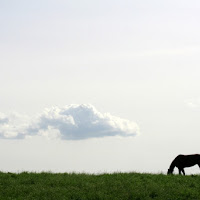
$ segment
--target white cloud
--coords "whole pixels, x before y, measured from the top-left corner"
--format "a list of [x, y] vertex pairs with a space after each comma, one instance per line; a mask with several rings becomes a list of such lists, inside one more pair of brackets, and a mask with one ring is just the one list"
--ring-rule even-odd
[[22, 138], [26, 135], [26, 131], [28, 127], [30, 122], [29, 121], [28, 117], [21, 115], [20, 115], [16, 113], [11, 113], [7, 116], [1, 113], [0, 114], [0, 138]]
[[103, 114], [97, 111], [95, 107], [89, 104], [84, 104], [80, 105], [71, 105], [61, 108], [57, 107], [53, 107], [49, 109], [45, 109], [43, 113], [37, 116], [34, 121], [31, 122], [29, 118], [21, 116], [16, 114], [8, 116], [0, 115], [0, 134], [1, 138], [21, 138], [29, 136], [33, 136], [37, 135], [42, 136], [49, 138], [59, 138], [69, 140], [78, 140], [92, 138], [97, 138], [109, 136], [120, 136], [124, 137], [129, 136], [134, 136], [139, 133], [139, 129], [138, 125], [134, 122], [114, 116], [108, 113]]

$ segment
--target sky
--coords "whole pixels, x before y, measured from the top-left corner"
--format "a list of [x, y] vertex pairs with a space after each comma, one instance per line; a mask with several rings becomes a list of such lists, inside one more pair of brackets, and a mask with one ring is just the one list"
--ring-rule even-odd
[[[196, 0], [189, 1], [185, 0], [162, 1], [156, 0], [100, 0], [64, 0], [46, 0], [40, 1], [10, 0], [6, 1], [0, 0], [0, 118], [0, 170], [14, 172], [29, 171], [76, 172], [99, 173], [120, 171], [125, 172], [134, 171], [138, 172], [165, 173], [173, 159], [179, 154], [189, 154], [200, 153], [199, 145], [200, 133], [200, 82], [199, 78], [200, 50], [200, 2]], [[186, 169], [186, 173], [200, 173], [196, 166]]]

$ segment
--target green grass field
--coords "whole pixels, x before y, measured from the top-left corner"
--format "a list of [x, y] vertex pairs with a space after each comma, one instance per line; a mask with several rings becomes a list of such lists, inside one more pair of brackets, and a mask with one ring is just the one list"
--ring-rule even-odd
[[70, 199], [73, 200], [96, 200], [100, 199], [111, 200], [129, 200], [156, 199], [163, 200], [161, 199], [172, 200], [191, 200], [200, 199], [200, 176], [194, 175], [189, 176], [171, 175], [169, 176], [161, 174], [151, 174], [129, 173], [125, 173], [103, 174], [99, 175], [77, 174], [57, 173], [59, 174], [49, 173], [28, 173], [24, 172], [19, 174], [0, 172], [0, 199], [5, 200], [9, 200], [13, 199], [24, 200], [38, 199], [43, 200], [47, 199], [58, 200]]

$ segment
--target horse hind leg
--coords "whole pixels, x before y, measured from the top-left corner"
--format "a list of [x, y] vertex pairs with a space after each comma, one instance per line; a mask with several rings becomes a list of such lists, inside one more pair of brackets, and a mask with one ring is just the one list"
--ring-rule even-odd
[[183, 175], [185, 175], [185, 173], [184, 169], [182, 169]]
[[198, 163], [199, 169], [200, 167], [200, 163]]

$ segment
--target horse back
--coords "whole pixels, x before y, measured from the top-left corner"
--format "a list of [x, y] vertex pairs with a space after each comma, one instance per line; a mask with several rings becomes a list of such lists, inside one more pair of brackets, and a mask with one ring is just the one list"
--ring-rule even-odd
[[190, 155], [179, 155], [175, 158], [174, 162], [175, 161], [177, 167], [188, 167], [198, 164], [200, 164], [200, 154], [194, 154]]

